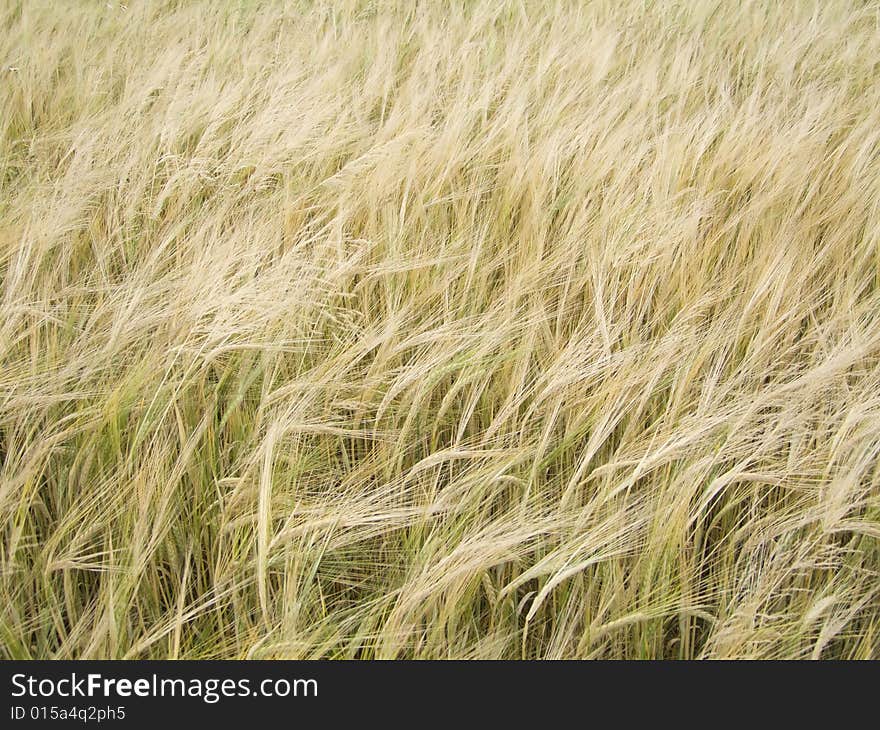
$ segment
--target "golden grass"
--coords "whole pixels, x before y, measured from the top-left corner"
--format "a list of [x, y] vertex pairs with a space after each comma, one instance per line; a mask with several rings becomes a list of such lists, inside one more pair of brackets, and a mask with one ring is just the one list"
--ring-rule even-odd
[[880, 658], [880, 6], [875, 2], [527, 2], [324, 3], [66, 2], [4, 0], [0, 14], [0, 652], [3, 658], [325, 657], [586, 658]]

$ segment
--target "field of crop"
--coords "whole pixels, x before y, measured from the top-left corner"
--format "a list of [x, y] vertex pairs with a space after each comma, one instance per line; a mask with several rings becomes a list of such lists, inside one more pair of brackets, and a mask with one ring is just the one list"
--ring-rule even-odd
[[880, 658], [880, 3], [849, 1], [672, 0], [368, 2], [0, 1], [0, 658]]

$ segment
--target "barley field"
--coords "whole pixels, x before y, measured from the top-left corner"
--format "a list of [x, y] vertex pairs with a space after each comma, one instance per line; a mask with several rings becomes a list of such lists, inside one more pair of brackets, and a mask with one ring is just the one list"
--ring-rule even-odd
[[0, 658], [616, 658], [879, 659], [880, 638], [880, 3], [831, 0], [280, 2], [0, 0]]

